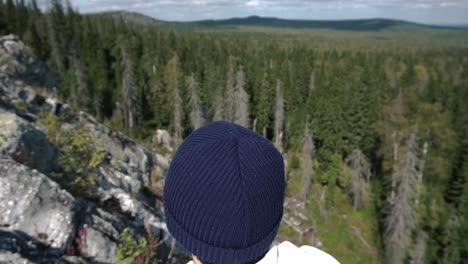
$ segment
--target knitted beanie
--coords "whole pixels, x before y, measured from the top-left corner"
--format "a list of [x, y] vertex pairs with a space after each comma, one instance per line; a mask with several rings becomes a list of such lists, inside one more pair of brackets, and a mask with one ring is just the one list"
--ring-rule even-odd
[[170, 165], [164, 186], [164, 210], [169, 231], [178, 243], [200, 259], [211, 263], [224, 264], [233, 264], [246, 263], [255, 259], [267, 252], [277, 233], [282, 217], [285, 186], [284, 167], [283, 158], [271, 142], [251, 130], [226, 121], [219, 121], [204, 126], [193, 132], [178, 149]]

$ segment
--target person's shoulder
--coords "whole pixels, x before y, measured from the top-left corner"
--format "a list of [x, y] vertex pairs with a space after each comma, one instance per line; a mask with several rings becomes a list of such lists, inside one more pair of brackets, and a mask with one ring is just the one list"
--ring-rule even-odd
[[305, 245], [299, 248], [305, 255], [309, 257], [309, 259], [316, 261], [313, 263], [322, 263], [339, 264], [339, 263], [334, 257], [327, 253], [317, 248], [311, 246]]
[[286, 241], [272, 247], [265, 257], [262, 261], [258, 262], [259, 264], [276, 263], [300, 263], [333, 264], [339, 264], [339, 262], [333, 257], [327, 253], [314, 247], [310, 246], [304, 246], [298, 247], [290, 242]]

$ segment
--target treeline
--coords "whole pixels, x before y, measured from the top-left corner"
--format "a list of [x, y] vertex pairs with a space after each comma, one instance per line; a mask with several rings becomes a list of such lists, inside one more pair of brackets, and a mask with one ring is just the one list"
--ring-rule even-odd
[[[150, 139], [156, 128], [168, 128], [177, 144], [194, 129], [214, 120], [229, 120], [250, 128], [270, 139], [287, 155], [302, 156], [303, 180], [302, 198], [305, 206], [313, 183], [327, 186], [331, 193], [335, 190], [346, 192], [354, 209], [376, 207], [379, 211], [380, 233], [387, 263], [464, 263], [468, 256], [468, 52], [461, 42], [458, 49], [449, 49], [434, 42], [433, 48], [420, 49], [409, 41], [399, 47], [356, 50], [333, 46], [317, 48], [299, 37], [289, 40], [277, 35], [178, 30], [155, 27], [139, 27], [123, 20], [97, 15], [81, 15], [68, 3], [52, 0], [46, 13], [42, 12], [35, 1], [0, 0], [0, 34], [14, 33], [20, 35], [38, 57], [48, 62], [59, 83], [54, 92], [75, 107], [92, 113], [99, 119], [142, 139]], [[344, 180], [341, 167], [345, 167], [351, 172]]]

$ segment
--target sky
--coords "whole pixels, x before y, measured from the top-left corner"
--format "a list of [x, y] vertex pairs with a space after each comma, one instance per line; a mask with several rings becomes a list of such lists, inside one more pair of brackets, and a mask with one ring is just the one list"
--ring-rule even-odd
[[[253, 15], [294, 19], [327, 20], [369, 18], [392, 18], [430, 24], [447, 24], [468, 25], [468, 0], [70, 0], [73, 6], [83, 13], [117, 10], [122, 10], [138, 12], [158, 19], [172, 21], [190, 21], [208, 19], [220, 19], [236, 17], [244, 17]], [[39, 0], [40, 5], [45, 8], [50, 0]]]

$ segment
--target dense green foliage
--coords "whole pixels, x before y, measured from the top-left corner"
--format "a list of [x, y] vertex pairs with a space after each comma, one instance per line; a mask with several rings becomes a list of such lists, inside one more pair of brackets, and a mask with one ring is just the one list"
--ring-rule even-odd
[[62, 127], [63, 121], [54, 115], [45, 112], [41, 112], [39, 121], [41, 125], [44, 125], [47, 132], [48, 140], [61, 150], [58, 161], [59, 169], [52, 173], [53, 178], [67, 190], [77, 197], [88, 199], [94, 198], [96, 185], [96, 179], [98, 175], [97, 168], [104, 163], [107, 154], [98, 145], [95, 140], [85, 128], [63, 129]]
[[158, 245], [155, 237], [151, 231], [147, 229], [148, 234], [148, 238], [142, 237], [138, 239], [138, 241], [134, 239], [131, 233], [130, 229], [126, 228], [120, 235], [120, 240], [116, 252], [116, 256], [118, 263], [123, 264], [142, 264], [157, 263], [157, 260], [155, 258], [155, 250]]
[[[55, 0], [46, 14], [41, 13], [34, 1], [30, 2], [0, 1], [0, 34], [13, 33], [22, 36], [38, 57], [48, 62], [59, 82], [57, 89], [58, 96], [72, 105], [92, 113], [99, 119], [140, 139], [150, 139], [157, 128], [168, 129], [178, 141], [188, 135], [199, 122], [226, 119], [233, 121], [247, 113], [248, 126], [281, 145], [289, 160], [288, 196], [304, 197], [310, 224], [316, 226], [324, 248], [344, 263], [439, 263], [464, 263], [468, 257], [468, 33], [462, 30], [416, 29], [410, 27], [379, 32], [317, 31], [247, 27], [228, 29], [195, 27], [188, 31], [186, 27], [143, 26], [112, 16], [84, 16]], [[302, 154], [306, 124], [314, 143], [307, 156]], [[283, 225], [282, 234], [291, 239], [295, 231]], [[311, 182], [309, 190], [303, 190], [301, 182]], [[284, 124], [276, 120], [284, 114]], [[284, 105], [275, 103], [284, 97]], [[64, 142], [73, 146], [74, 139]]]

